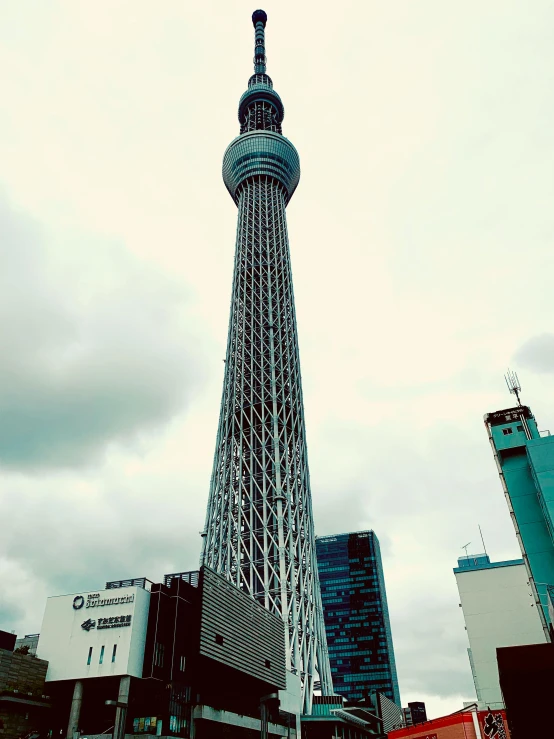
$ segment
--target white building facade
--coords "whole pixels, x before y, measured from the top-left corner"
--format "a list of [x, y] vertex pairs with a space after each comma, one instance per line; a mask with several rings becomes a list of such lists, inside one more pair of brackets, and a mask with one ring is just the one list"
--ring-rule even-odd
[[49, 662], [47, 681], [68, 680], [78, 680], [95, 677], [124, 676], [142, 677], [142, 672], [150, 596], [149, 592], [139, 587], [128, 587], [52, 597], [48, 598], [38, 646], [37, 655]]
[[496, 649], [502, 647], [544, 643], [546, 639], [529, 583], [526, 569], [522, 559], [491, 563], [488, 556], [482, 554], [459, 558], [458, 567], [454, 569], [470, 647], [468, 652], [480, 710], [504, 708], [499, 679]]

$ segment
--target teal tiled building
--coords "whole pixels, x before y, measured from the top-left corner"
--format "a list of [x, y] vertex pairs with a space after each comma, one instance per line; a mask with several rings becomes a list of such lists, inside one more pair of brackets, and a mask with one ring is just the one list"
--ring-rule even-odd
[[554, 584], [554, 437], [548, 432], [539, 432], [536, 421], [529, 407], [521, 405], [516, 407], [485, 414], [485, 424], [510, 512], [529, 577], [529, 582], [541, 615], [544, 629], [549, 639], [548, 591]]

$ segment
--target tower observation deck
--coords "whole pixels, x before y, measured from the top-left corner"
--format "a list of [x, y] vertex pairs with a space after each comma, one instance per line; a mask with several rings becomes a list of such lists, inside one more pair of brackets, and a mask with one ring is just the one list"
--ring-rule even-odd
[[265, 42], [266, 13], [258, 9], [252, 16], [255, 32], [254, 72], [239, 102], [240, 135], [229, 144], [223, 159], [223, 180], [239, 211], [231, 305], [222, 400], [202, 550], [202, 562], [222, 574], [272, 612], [280, 614], [287, 626], [287, 667], [301, 678], [304, 713], [310, 713], [315, 679], [320, 679], [323, 694], [333, 694], [317, 568], [295, 309], [285, 209], [298, 184], [300, 175], [299, 157], [294, 146], [281, 134], [285, 108], [266, 71]]

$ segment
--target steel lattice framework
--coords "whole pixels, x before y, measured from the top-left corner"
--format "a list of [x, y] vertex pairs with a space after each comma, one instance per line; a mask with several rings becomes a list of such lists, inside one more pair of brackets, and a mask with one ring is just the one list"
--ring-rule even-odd
[[239, 104], [240, 134], [225, 151], [222, 177], [239, 210], [232, 296], [222, 401], [201, 561], [221, 573], [271, 611], [280, 614], [288, 626], [287, 666], [302, 679], [303, 711], [310, 714], [315, 677], [319, 676], [323, 694], [333, 694], [317, 569], [293, 288], [285, 208], [300, 179], [299, 156], [290, 142], [280, 134], [284, 108], [265, 69], [265, 12], [257, 11], [252, 15], [255, 29], [255, 72]]

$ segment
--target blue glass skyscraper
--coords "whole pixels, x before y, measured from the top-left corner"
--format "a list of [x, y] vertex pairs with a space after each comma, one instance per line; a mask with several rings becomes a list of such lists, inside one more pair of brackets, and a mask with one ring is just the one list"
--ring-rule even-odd
[[485, 414], [485, 424], [514, 526], [529, 578], [529, 584], [541, 617], [545, 633], [549, 639], [548, 591], [554, 586], [554, 437], [548, 432], [539, 432], [536, 421], [529, 407], [521, 405], [516, 407]]
[[316, 547], [324, 617], [332, 676], [335, 692], [350, 700], [361, 699], [374, 689], [401, 706], [381, 556], [377, 535], [371, 530], [316, 538]]

